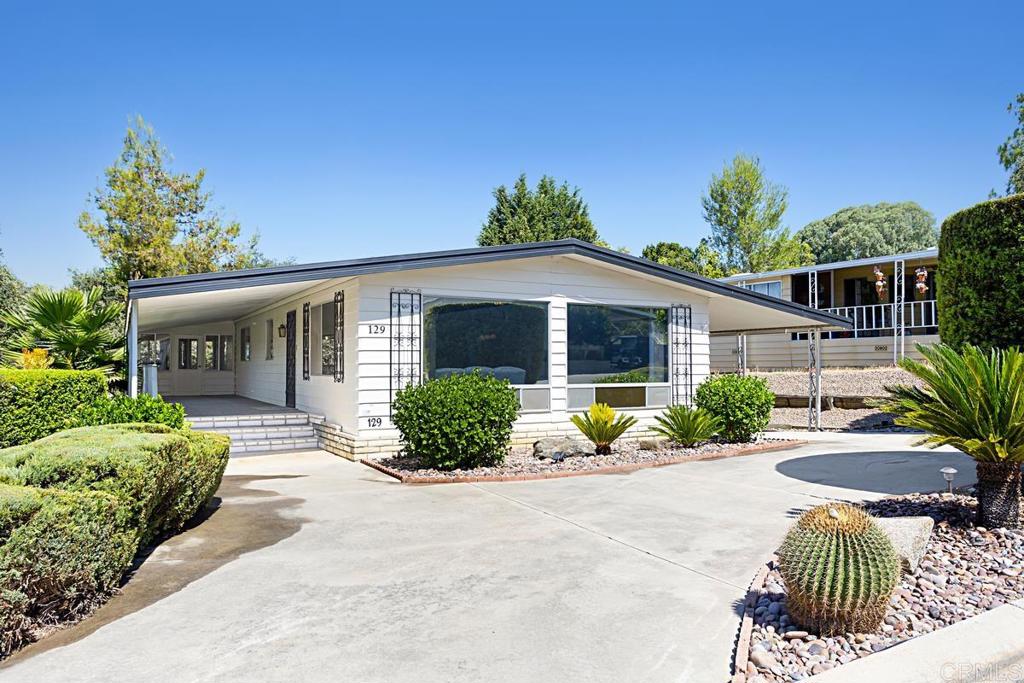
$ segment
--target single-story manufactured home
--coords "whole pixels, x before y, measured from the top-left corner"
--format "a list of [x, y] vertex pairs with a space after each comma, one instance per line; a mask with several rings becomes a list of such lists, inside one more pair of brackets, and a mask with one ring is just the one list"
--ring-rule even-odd
[[[222, 412], [189, 414], [207, 427], [219, 425], [244, 437], [246, 429], [262, 430], [273, 447], [273, 429], [287, 429], [289, 415], [307, 414], [320, 447], [348, 457], [374, 457], [398, 449], [398, 434], [390, 420], [391, 404], [398, 389], [455, 373], [482, 372], [508, 380], [520, 396], [521, 412], [513, 434], [517, 443], [574, 430], [568, 417], [597, 401], [631, 412], [640, 420], [632, 435], [641, 434], [667, 405], [691, 402], [695, 389], [711, 372], [711, 336], [799, 331], [816, 341], [822, 330], [849, 329], [853, 321], [842, 315], [703, 277], [576, 240], [555, 241], [139, 280], [129, 282], [129, 387], [138, 393], [140, 369], [149, 379], [145, 390], [188, 402], [191, 397], [221, 397]], [[262, 409], [242, 411], [273, 416], [276, 420], [252, 421], [249, 414], [231, 413], [229, 399]]]
[[[760, 293], [850, 318], [853, 323], [852, 329], [827, 331], [822, 336], [822, 362], [829, 367], [863, 367], [892, 365], [905, 356], [921, 359], [914, 344], [933, 344], [939, 342], [938, 315], [936, 297], [937, 247], [920, 251], [726, 277], [722, 281]], [[717, 372], [802, 368], [806, 366], [806, 334], [799, 332], [784, 332], [771, 335], [716, 337], [711, 344], [711, 366]]]

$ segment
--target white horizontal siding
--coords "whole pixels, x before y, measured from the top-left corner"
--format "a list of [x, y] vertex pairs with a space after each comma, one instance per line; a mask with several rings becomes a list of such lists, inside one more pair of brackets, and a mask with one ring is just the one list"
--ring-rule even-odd
[[[894, 340], [891, 336], [832, 339], [822, 339], [822, 364], [826, 367], [868, 367], [892, 365]], [[793, 341], [789, 333], [765, 335], [747, 335], [747, 369], [786, 369], [807, 367], [807, 340]], [[736, 337], [730, 336], [716, 336], [711, 339], [711, 368], [717, 372], [731, 372], [737, 369]], [[922, 356], [915, 350], [915, 344], [937, 344], [940, 338], [936, 335], [909, 335], [905, 337], [906, 356], [920, 360]]]

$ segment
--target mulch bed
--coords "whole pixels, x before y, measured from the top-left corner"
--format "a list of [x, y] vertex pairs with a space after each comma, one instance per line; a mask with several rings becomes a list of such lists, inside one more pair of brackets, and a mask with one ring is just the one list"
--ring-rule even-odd
[[971, 496], [934, 493], [895, 497], [865, 504], [865, 510], [878, 517], [931, 516], [936, 523], [920, 565], [913, 574], [905, 574], [891, 598], [889, 611], [879, 631], [821, 638], [792, 623], [786, 609], [785, 588], [774, 559], [768, 563], [755, 578], [748, 596], [734, 663], [734, 683], [779, 683], [800, 680], [963, 620], [1024, 597], [1024, 530], [988, 529], [973, 526], [975, 499]]
[[610, 455], [583, 455], [566, 458], [559, 462], [537, 459], [530, 446], [511, 448], [504, 464], [499, 466], [447, 471], [422, 468], [415, 456], [400, 455], [380, 460], [362, 459], [363, 463], [405, 483], [416, 484], [459, 483], [498, 481], [524, 481], [594, 474], [620, 474], [642, 469], [695, 461], [710, 460], [792, 448], [807, 443], [800, 440], [763, 438], [755, 442], [744, 444], [730, 444], [708, 443], [692, 448], [662, 448], [651, 450], [642, 450], [637, 442], [625, 442], [616, 446]]

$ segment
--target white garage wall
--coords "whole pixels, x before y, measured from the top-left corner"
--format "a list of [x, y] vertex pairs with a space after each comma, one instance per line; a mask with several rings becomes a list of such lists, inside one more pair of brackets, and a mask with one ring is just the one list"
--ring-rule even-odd
[[[340, 426], [346, 431], [354, 430], [355, 423], [356, 375], [355, 352], [356, 344], [358, 283], [353, 279], [335, 281], [315, 288], [246, 316], [235, 323], [235, 345], [240, 346], [240, 331], [243, 326], [250, 327], [252, 338], [252, 357], [250, 361], [239, 361], [236, 347], [236, 391], [238, 395], [277, 405], [285, 405], [285, 382], [286, 338], [274, 337], [274, 359], [266, 361], [266, 319], [273, 319], [274, 330], [286, 320], [287, 311], [295, 310], [296, 316], [296, 409], [323, 416], [327, 421]], [[311, 352], [311, 372], [309, 380], [304, 380], [302, 374], [302, 325], [303, 303], [311, 303], [311, 350], [317, 348], [314, 337], [317, 327], [312, 322], [318, 304], [333, 302], [335, 291], [345, 291], [344, 345], [345, 349], [345, 377], [343, 382], [335, 382], [332, 376], [315, 375], [317, 356]]]

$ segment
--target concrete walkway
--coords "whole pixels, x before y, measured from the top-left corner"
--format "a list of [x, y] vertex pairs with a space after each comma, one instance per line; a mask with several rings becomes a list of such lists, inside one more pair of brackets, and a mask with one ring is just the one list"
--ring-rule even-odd
[[526, 681], [545, 680], [722, 682], [728, 678], [728, 665], [738, 626], [737, 607], [753, 574], [800, 511], [830, 496], [854, 500], [941, 487], [940, 466], [953, 465], [962, 471], [958, 484], [972, 480], [973, 463], [958, 453], [912, 449], [906, 435], [819, 435], [802, 449], [611, 475], [513, 483], [405, 486], [368, 468], [317, 451], [232, 460], [221, 492], [223, 504], [206, 522], [160, 546], [120, 595], [87, 621], [28, 648], [0, 672], [4, 681], [203, 681], [244, 679], [262, 681]]

